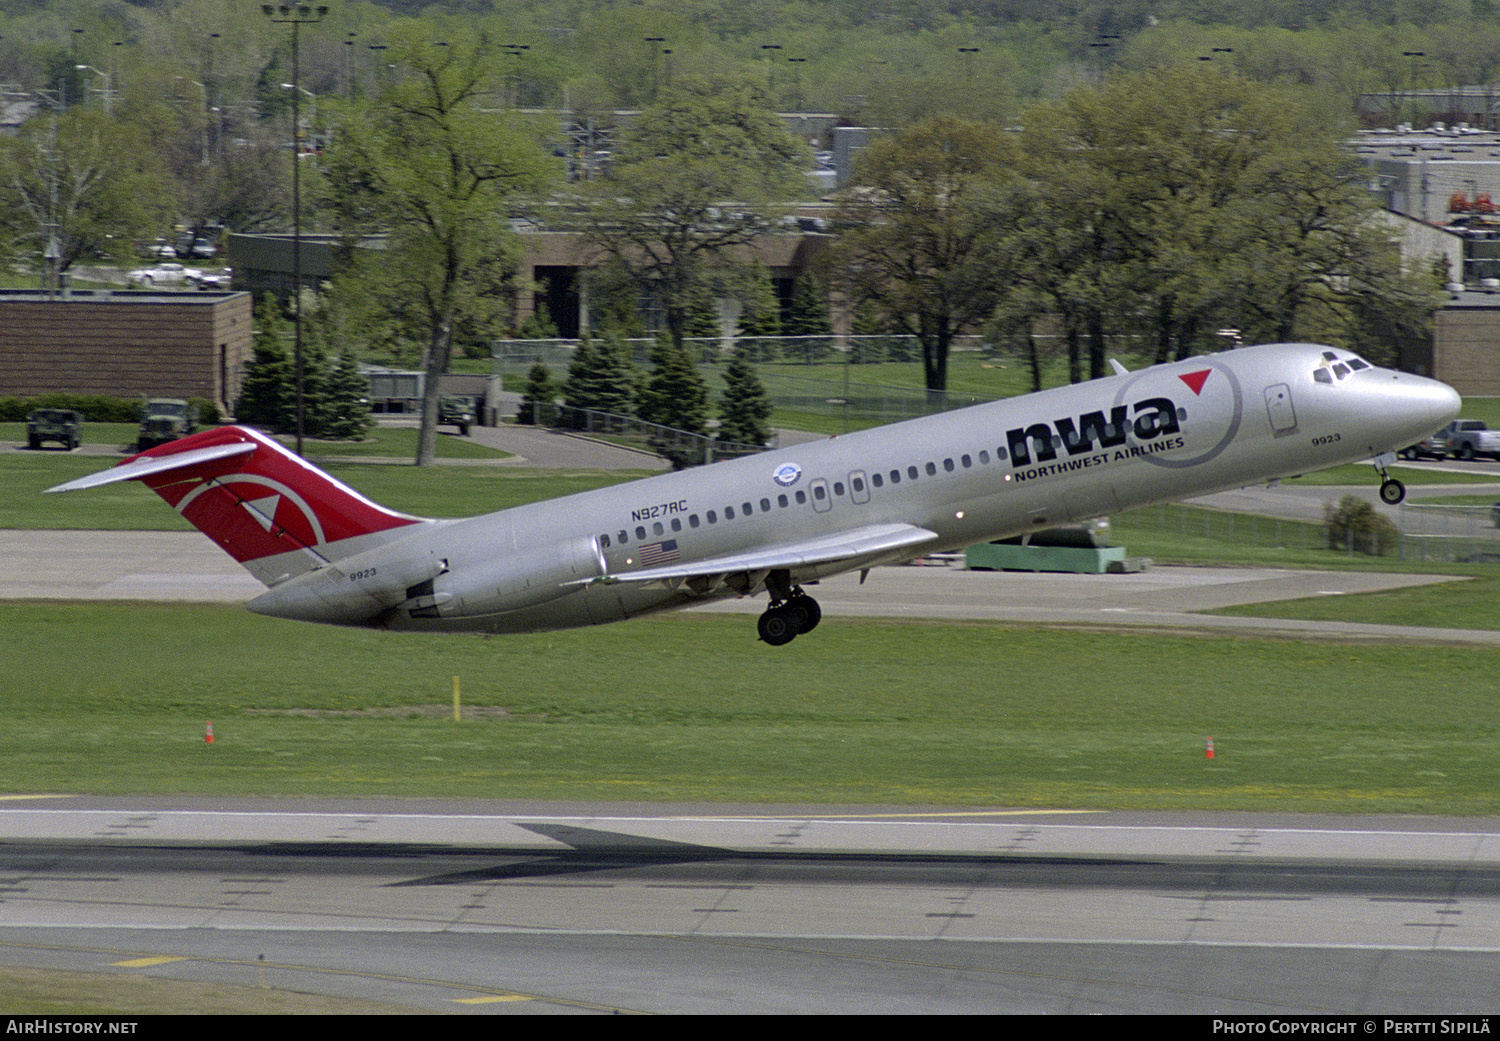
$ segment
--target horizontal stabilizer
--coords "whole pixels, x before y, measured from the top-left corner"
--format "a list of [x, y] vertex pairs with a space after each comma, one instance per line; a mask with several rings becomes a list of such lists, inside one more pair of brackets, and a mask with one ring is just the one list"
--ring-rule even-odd
[[938, 537], [934, 531], [908, 524], [884, 524], [868, 526], [822, 537], [702, 560], [603, 576], [570, 583], [607, 582], [638, 583], [687, 579], [701, 576], [805, 567], [834, 562], [876, 557], [933, 541]]
[[47, 489], [48, 493], [81, 490], [124, 481], [135, 480], [173, 470], [195, 467], [202, 464], [253, 452], [258, 448], [254, 442], [237, 442], [160, 456], [142, 456], [109, 469]]

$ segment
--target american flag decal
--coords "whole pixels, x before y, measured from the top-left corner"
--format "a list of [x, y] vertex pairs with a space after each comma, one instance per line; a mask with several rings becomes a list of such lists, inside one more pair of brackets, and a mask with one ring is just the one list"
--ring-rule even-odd
[[643, 566], [649, 566], [667, 563], [677, 560], [680, 555], [677, 541], [673, 539], [654, 543], [644, 544], [640, 547], [640, 561]]

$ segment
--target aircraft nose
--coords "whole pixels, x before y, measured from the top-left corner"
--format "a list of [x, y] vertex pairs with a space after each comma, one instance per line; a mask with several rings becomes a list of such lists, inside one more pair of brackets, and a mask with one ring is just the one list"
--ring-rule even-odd
[[1415, 441], [1432, 434], [1459, 416], [1462, 403], [1460, 396], [1452, 387], [1439, 381], [1416, 376], [1403, 376], [1397, 384], [1399, 401], [1393, 403], [1393, 413], [1400, 415], [1401, 425], [1407, 441]]

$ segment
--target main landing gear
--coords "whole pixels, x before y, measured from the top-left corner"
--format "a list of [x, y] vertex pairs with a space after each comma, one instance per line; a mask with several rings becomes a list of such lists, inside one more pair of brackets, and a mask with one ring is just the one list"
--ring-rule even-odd
[[780, 646], [790, 642], [799, 634], [809, 632], [816, 627], [821, 619], [821, 609], [817, 601], [800, 588], [791, 585], [788, 571], [779, 569], [767, 577], [767, 588], [771, 598], [771, 605], [760, 617], [757, 624], [760, 639], [772, 646]]
[[1398, 505], [1404, 500], [1406, 492], [1404, 485], [1389, 475], [1385, 466], [1394, 459], [1394, 455], [1390, 453], [1385, 453], [1374, 458], [1373, 463], [1382, 480], [1379, 491], [1380, 499], [1388, 505]]

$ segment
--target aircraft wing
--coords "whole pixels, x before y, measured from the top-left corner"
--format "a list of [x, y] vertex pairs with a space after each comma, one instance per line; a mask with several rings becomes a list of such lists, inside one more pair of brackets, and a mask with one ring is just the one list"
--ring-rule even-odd
[[743, 572], [762, 572], [784, 568], [791, 569], [848, 560], [874, 559], [890, 552], [920, 545], [939, 538], [933, 531], [913, 525], [894, 523], [867, 526], [812, 539], [762, 547], [753, 550], [706, 559], [584, 579], [570, 584], [672, 582], [709, 578]]

